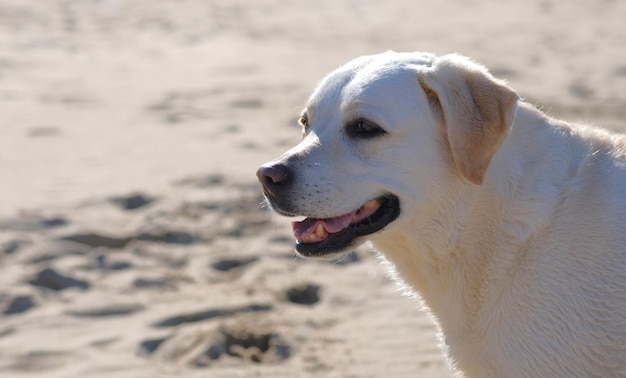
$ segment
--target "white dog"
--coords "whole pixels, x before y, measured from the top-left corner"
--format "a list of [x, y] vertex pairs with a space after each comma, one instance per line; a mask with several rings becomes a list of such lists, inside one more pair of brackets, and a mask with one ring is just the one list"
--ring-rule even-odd
[[486, 69], [459, 55], [435, 56], [427, 53], [388, 53], [358, 58], [328, 75], [312, 94], [300, 118], [304, 140], [277, 159], [262, 166], [257, 173], [271, 208], [284, 216], [306, 216], [305, 220], [293, 223], [297, 252], [306, 257], [339, 256], [368, 240], [389, 260], [405, 283], [416, 291], [436, 320], [451, 365], [467, 377], [626, 377], [626, 139], [608, 132], [552, 119], [523, 101], [507, 85], [491, 76]]

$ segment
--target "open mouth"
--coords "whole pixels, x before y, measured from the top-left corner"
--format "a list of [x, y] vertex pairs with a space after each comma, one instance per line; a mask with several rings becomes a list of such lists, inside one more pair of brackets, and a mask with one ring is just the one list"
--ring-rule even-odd
[[356, 238], [374, 233], [382, 229], [397, 218], [400, 213], [399, 199], [394, 195], [388, 194], [369, 201], [358, 209], [347, 214], [331, 218], [322, 219], [308, 218], [300, 222], [292, 222], [293, 232], [296, 239], [296, 250], [302, 255], [308, 257], [323, 256], [342, 252], [354, 245]]

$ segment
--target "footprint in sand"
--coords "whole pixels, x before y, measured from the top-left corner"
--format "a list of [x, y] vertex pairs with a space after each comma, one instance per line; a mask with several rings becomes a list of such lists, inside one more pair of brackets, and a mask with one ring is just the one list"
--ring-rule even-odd
[[162, 242], [168, 244], [189, 245], [194, 244], [200, 241], [200, 237], [194, 234], [185, 231], [163, 230], [165, 231], [151, 232], [145, 232], [141, 233], [134, 238], [140, 240], [147, 241]]
[[42, 231], [48, 229], [56, 228], [68, 225], [69, 221], [61, 216], [43, 217], [39, 215], [25, 214], [26, 215], [21, 215], [17, 218], [13, 219], [0, 219], [0, 230], [19, 231]]
[[70, 241], [86, 245], [93, 248], [100, 247], [105, 247], [112, 248], [116, 249], [125, 247], [133, 238], [127, 237], [119, 237], [109, 236], [93, 232], [87, 232], [85, 233], [79, 233], [66, 236], [61, 238], [60, 240]]
[[66, 363], [69, 352], [59, 351], [35, 350], [18, 355], [16, 359], [9, 368], [18, 371], [29, 372], [38, 374], [53, 368], [59, 367]]
[[264, 312], [272, 310], [273, 306], [269, 304], [252, 304], [244, 306], [225, 308], [210, 309], [205, 311], [196, 312], [178, 315], [164, 319], [154, 324], [154, 327], [172, 327], [187, 323], [191, 323], [203, 321], [216, 318], [233, 316], [240, 314], [249, 313]]
[[97, 318], [117, 316], [127, 315], [144, 310], [144, 306], [136, 303], [110, 303], [108, 304], [91, 306], [83, 308], [68, 310], [66, 313], [71, 316], [83, 318]]
[[197, 243], [201, 239], [197, 235], [184, 231], [165, 230], [161, 231], [141, 232], [134, 236], [121, 237], [105, 235], [100, 233], [92, 232], [78, 233], [62, 237], [60, 240], [70, 241], [86, 245], [93, 248], [102, 247], [106, 247], [114, 249], [118, 249], [126, 247], [130, 242], [134, 240], [158, 242], [162, 242], [168, 244], [189, 245]]
[[139, 344], [137, 354], [144, 357], [155, 357], [162, 360], [199, 367], [206, 367], [216, 360], [230, 357], [256, 363], [274, 363], [282, 361], [291, 357], [293, 348], [282, 336], [270, 327], [260, 325], [256, 323], [239, 319], [227, 325], [215, 326], [209, 329], [183, 329], [175, 334], [166, 337], [146, 339]]
[[262, 329], [258, 330], [252, 327], [239, 326], [237, 327], [222, 328], [214, 337], [213, 343], [206, 349], [204, 353], [196, 358], [193, 362], [194, 365], [199, 367], [208, 366], [210, 362], [219, 359], [224, 356], [228, 356], [237, 358], [256, 363], [272, 363], [287, 359], [292, 355], [292, 347], [280, 335]]
[[16, 240], [11, 240], [4, 243], [0, 244], [0, 254], [5, 254], [7, 255], [15, 253], [27, 245], [30, 244], [30, 241], [22, 239], [14, 239]]
[[224, 183], [224, 178], [222, 175], [214, 174], [210, 174], [205, 176], [200, 176], [188, 177], [175, 182], [176, 185], [184, 186], [188, 186], [198, 188], [207, 188], [214, 187], [220, 185]]

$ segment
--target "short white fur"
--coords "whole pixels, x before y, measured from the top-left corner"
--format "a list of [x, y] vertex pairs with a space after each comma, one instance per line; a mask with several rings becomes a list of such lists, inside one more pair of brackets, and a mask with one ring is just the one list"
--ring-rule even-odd
[[[291, 195], [299, 214], [322, 218], [347, 213], [385, 192], [394, 193], [400, 200], [401, 216], [382, 230], [365, 238], [388, 260], [400, 279], [417, 293], [439, 327], [444, 349], [455, 372], [468, 377], [626, 377], [626, 138], [600, 129], [554, 120], [522, 100], [506, 84], [492, 77], [483, 67], [459, 55], [434, 56], [428, 53], [386, 53], [355, 59], [327, 76], [315, 90], [306, 106], [311, 129], [300, 144], [277, 159], [297, 165], [299, 176]], [[375, 120], [388, 134], [372, 140], [355, 140], [345, 136], [344, 124], [357, 116]]]

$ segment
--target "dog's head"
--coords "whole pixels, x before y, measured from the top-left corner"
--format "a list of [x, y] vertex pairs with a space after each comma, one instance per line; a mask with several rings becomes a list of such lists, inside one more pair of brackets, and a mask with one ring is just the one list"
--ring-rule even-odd
[[297, 252], [307, 257], [337, 255], [379, 235], [391, 232], [405, 222], [410, 222], [412, 215], [426, 209], [454, 183], [461, 181], [475, 185], [481, 185], [492, 158], [506, 137], [512, 124], [518, 96], [502, 83], [493, 78], [484, 68], [458, 55], [438, 56], [422, 53], [387, 53], [355, 59], [328, 75], [318, 86], [309, 99], [300, 118], [304, 138], [299, 144], [276, 159], [260, 167], [257, 173], [270, 207], [281, 215], [308, 217], [293, 224]]

